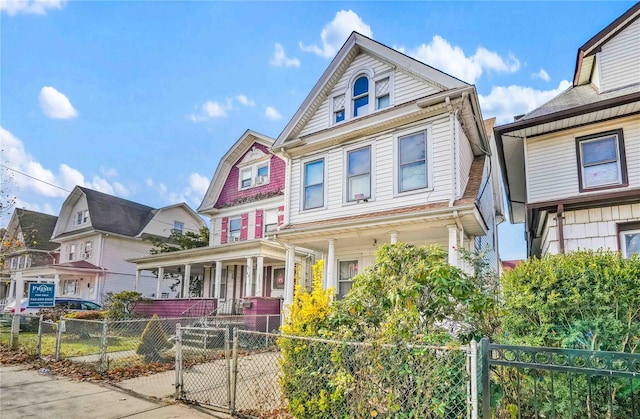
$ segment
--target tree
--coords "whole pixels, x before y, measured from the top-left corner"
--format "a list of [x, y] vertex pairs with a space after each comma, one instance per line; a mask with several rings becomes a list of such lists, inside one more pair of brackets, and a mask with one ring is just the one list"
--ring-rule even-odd
[[144, 356], [144, 363], [155, 363], [164, 361], [165, 359], [163, 352], [167, 349], [172, 347], [156, 313], [154, 314], [147, 324], [143, 332], [140, 343], [137, 349], [136, 353]]
[[127, 290], [112, 294], [110, 293], [106, 295], [104, 307], [107, 311], [107, 317], [111, 320], [117, 320], [128, 319], [135, 317], [134, 312], [135, 307], [138, 302], [146, 300], [141, 293], [134, 291]]

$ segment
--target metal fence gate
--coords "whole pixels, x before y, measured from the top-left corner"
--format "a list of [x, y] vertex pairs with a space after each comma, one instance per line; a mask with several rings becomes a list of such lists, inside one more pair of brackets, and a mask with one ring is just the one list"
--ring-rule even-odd
[[182, 327], [178, 324], [176, 328], [176, 398], [187, 401], [208, 405], [226, 412], [233, 412], [232, 388], [232, 361], [230, 332], [229, 328], [194, 327]]
[[481, 340], [482, 356], [482, 418], [500, 417], [521, 418], [613, 418], [640, 419], [640, 354], [569, 349], [491, 344], [487, 338]]

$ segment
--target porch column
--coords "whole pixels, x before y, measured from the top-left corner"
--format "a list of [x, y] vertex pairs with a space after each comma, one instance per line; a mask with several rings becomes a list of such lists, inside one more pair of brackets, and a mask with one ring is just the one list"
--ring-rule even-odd
[[139, 290], [140, 274], [140, 270], [138, 269], [136, 269], [135, 276], [135, 286], [134, 291], [138, 292]]
[[158, 270], [158, 274], [156, 290], [155, 298], [158, 299], [161, 297], [161, 282], [164, 276], [164, 267], [159, 267]]
[[217, 261], [215, 262], [216, 266], [215, 274], [214, 289], [214, 298], [218, 299], [219, 302], [221, 298], [220, 292], [221, 294], [221, 287], [222, 267], [222, 263], [221, 261]]
[[245, 289], [244, 296], [251, 296], [253, 295], [252, 291], [253, 277], [253, 257], [247, 257], [246, 262], [246, 270]]
[[292, 304], [294, 295], [295, 269], [295, 246], [289, 246], [286, 252], [285, 278], [284, 295], [284, 301], [285, 315], [288, 311], [288, 306]]
[[10, 279], [10, 283], [8, 295], [8, 299], [10, 300], [15, 298], [16, 283], [15, 278], [11, 278], [13, 279]]
[[182, 297], [185, 298], [190, 298], [191, 296], [190, 287], [191, 265], [192, 264], [186, 264], [184, 265], [183, 286], [183, 293]]
[[456, 225], [447, 225], [448, 231], [448, 263], [453, 266], [458, 267], [458, 230]]
[[337, 283], [335, 275], [335, 239], [329, 239], [328, 244], [327, 267], [327, 273], [326, 288], [328, 289], [334, 287], [337, 293]]
[[256, 288], [255, 295], [261, 297], [263, 296], [263, 281], [264, 261], [264, 257], [262, 256], [258, 256], [257, 258], [256, 275]]
[[60, 277], [58, 273], [55, 273], [54, 276], [55, 292], [55, 296], [61, 296]]
[[207, 298], [211, 297], [211, 279], [212, 267], [209, 265], [205, 265], [203, 268], [203, 297], [207, 297]]
[[390, 244], [396, 244], [398, 240], [398, 232], [396, 231], [391, 231], [390, 233], [389, 231], [390, 237]]

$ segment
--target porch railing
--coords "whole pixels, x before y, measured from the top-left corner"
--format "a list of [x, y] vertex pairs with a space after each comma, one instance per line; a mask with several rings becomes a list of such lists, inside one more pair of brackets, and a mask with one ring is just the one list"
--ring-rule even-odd
[[211, 316], [218, 315], [242, 315], [243, 311], [242, 300], [240, 299], [229, 299], [224, 302], [217, 307], [214, 311], [210, 313]]
[[212, 306], [211, 300], [200, 300], [185, 310], [181, 313], [181, 317], [197, 317], [206, 316], [210, 314], [211, 310], [211, 304]]

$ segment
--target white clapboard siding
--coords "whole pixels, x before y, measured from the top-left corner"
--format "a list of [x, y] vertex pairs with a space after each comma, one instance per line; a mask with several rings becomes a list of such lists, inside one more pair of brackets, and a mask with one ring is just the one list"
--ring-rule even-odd
[[640, 20], [636, 20], [613, 38], [602, 46], [602, 50], [598, 55], [600, 62], [600, 79], [601, 91], [607, 91], [634, 84], [640, 83]]
[[424, 81], [401, 71], [396, 71], [394, 77], [394, 102], [396, 105], [404, 103], [423, 97], [436, 93], [440, 90], [434, 86], [429, 84]]
[[[433, 179], [433, 188], [423, 192], [394, 195], [394, 169], [396, 171], [394, 147], [394, 134], [388, 133], [363, 140], [362, 145], [371, 144], [374, 163], [372, 168], [374, 183], [372, 187], [373, 197], [366, 205], [366, 212], [376, 212], [395, 208], [448, 200], [451, 195], [451, 136], [448, 115], [443, 115], [430, 119], [408, 131], [409, 132], [430, 128], [433, 153], [432, 161]], [[364, 206], [344, 202], [345, 175], [344, 170], [345, 148], [339, 147], [301, 159], [297, 158], [292, 160], [291, 175], [291, 210], [290, 223], [296, 224], [361, 214]], [[303, 195], [302, 184], [302, 169], [304, 162], [325, 157], [325, 208], [306, 211], [301, 211]], [[353, 144], [344, 147], [352, 148]]]
[[575, 138], [622, 128], [624, 138], [629, 188], [640, 187], [640, 127], [637, 121], [637, 116], [614, 120], [599, 124], [590, 125], [582, 129], [574, 129], [551, 134], [533, 139], [527, 139], [526, 146], [527, 165], [526, 170], [528, 202], [533, 203], [579, 196], [578, 169]]
[[458, 122], [455, 122], [458, 124], [459, 140], [459, 144], [458, 159], [459, 163], [458, 170], [457, 196], [460, 197], [464, 194], [469, 178], [471, 165], [472, 165], [474, 157], [469, 140], [464, 132]]

